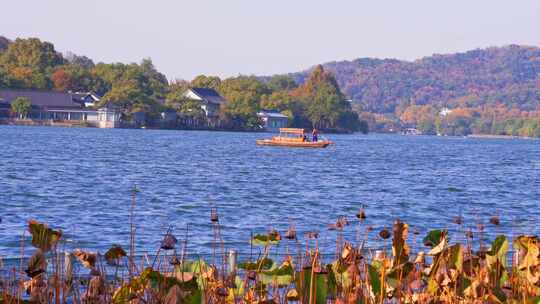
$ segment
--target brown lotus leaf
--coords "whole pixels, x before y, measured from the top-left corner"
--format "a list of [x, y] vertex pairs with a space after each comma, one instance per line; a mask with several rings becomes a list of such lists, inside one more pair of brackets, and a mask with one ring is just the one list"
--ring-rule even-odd
[[62, 230], [54, 230], [50, 228], [45, 224], [40, 223], [35, 220], [30, 220], [28, 224], [28, 230], [32, 236], [32, 245], [37, 248], [41, 249], [43, 252], [47, 252], [58, 243], [62, 236]]
[[341, 257], [343, 260], [347, 260], [351, 255], [354, 251], [354, 250], [351, 245], [347, 243], [343, 248], [342, 251]]
[[422, 266], [425, 262], [425, 253], [422, 251], [420, 251], [417, 256], [414, 262], [416, 264], [422, 264]]
[[75, 249], [73, 252], [74, 256], [83, 264], [83, 266], [89, 269], [93, 269], [95, 266], [97, 259], [97, 254], [95, 253], [85, 252], [79, 249]]
[[299, 300], [299, 296], [298, 292], [294, 287], [287, 292], [286, 297], [288, 301], [297, 301]]
[[176, 285], [175, 285], [171, 287], [167, 293], [163, 302], [163, 304], [180, 304], [184, 302], [185, 298], [189, 295], [189, 291], [187, 291], [183, 290], [180, 286]]
[[31, 257], [28, 262], [28, 266], [26, 270], [25, 271], [28, 276], [32, 278], [41, 274], [45, 272], [47, 268], [47, 262], [44, 254], [39, 248]]
[[108, 264], [112, 266], [116, 266], [120, 258], [127, 256], [126, 252], [124, 250], [121, 246], [117, 245], [113, 245], [105, 254], [105, 258]]
[[275, 229], [271, 229], [269, 233], [268, 234], [270, 240], [279, 241], [281, 240], [281, 236], [279, 232]]
[[410, 249], [406, 242], [408, 235], [408, 224], [404, 223], [399, 220], [394, 221], [393, 231], [392, 250], [394, 258], [393, 265], [396, 266], [404, 263], [408, 261]]

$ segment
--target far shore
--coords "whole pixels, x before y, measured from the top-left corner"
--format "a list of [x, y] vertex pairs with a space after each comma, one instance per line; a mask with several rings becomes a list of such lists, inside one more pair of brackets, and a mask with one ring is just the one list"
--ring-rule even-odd
[[521, 136], [505, 135], [499, 135], [481, 134], [471, 134], [466, 137], [470, 138], [474, 138], [489, 139], [524, 139], [533, 140], [538, 138]]

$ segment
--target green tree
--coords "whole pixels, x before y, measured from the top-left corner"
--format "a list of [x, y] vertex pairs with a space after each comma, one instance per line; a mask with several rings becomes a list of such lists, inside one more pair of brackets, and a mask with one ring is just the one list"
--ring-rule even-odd
[[534, 119], [530, 119], [525, 122], [521, 130], [520, 131], [520, 135], [523, 136], [540, 138], [540, 118], [536, 118]]
[[1, 66], [0, 69], [0, 88], [3, 88], [8, 87], [8, 76], [7, 74]]
[[419, 122], [417, 126], [417, 129], [423, 133], [421, 134], [432, 135], [436, 135], [437, 133], [437, 127], [434, 121], [432, 120], [423, 120]]
[[134, 67], [139, 70], [142, 76], [140, 83], [145, 89], [145, 93], [156, 98], [164, 98], [165, 96], [168, 85], [168, 81], [165, 75], [164, 75], [158, 71], [153, 64], [152, 60], [150, 58], [146, 58], [142, 60], [141, 65]]
[[221, 80], [218, 76], [213, 76], [199, 75], [192, 80], [190, 85], [191, 87], [210, 88], [215, 90], [219, 90], [221, 84]]
[[268, 88], [272, 91], [274, 92], [281, 91], [289, 91], [294, 89], [298, 87], [297, 83], [295, 82], [293, 78], [287, 75], [276, 75], [271, 77], [267, 84]]
[[228, 78], [221, 83], [219, 92], [227, 101], [222, 110], [222, 118], [227, 126], [237, 129], [247, 129], [251, 130], [256, 129], [260, 126], [260, 121], [256, 114], [260, 108], [260, 101], [263, 95], [271, 93], [266, 85], [254, 76], [238, 76], [240, 77]]
[[20, 119], [26, 118], [31, 108], [31, 103], [29, 99], [25, 97], [17, 97], [11, 104], [11, 110], [16, 113], [18, 114]]
[[288, 109], [292, 111], [294, 101], [293, 97], [286, 91], [275, 91], [268, 95], [261, 95], [260, 106], [262, 109], [280, 111], [280, 112]]
[[152, 106], [152, 102], [149, 96], [146, 95], [135, 80], [127, 80], [121, 81], [115, 83], [112, 88], [101, 100], [99, 106], [104, 104], [110, 102], [119, 107], [125, 115], [129, 115], [134, 112], [141, 111], [148, 112], [153, 110]]
[[92, 75], [104, 81], [98, 85], [107, 87], [107, 92], [104, 96], [101, 103], [112, 102], [121, 108], [124, 114], [129, 117], [135, 111], [142, 111], [146, 112], [152, 116], [157, 116], [162, 107], [157, 101], [164, 98], [168, 89], [168, 83], [166, 77], [155, 69], [150, 59], [145, 59], [139, 64], [130, 64], [128, 65], [119, 63], [113, 64], [97, 64], [92, 71]]

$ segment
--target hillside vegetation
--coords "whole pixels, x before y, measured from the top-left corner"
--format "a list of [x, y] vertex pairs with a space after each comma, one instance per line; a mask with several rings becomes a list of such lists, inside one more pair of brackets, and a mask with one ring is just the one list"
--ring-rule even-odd
[[[392, 59], [380, 59], [362, 58], [351, 61], [330, 62], [323, 65], [325, 69], [333, 73], [344, 93], [352, 99], [358, 109], [374, 115], [363, 114], [365, 118], [395, 126], [413, 126], [424, 125], [424, 131], [435, 132], [437, 123], [443, 126], [445, 122], [437, 122], [437, 114], [442, 108], [457, 109], [457, 114], [449, 124], [461, 124], [459, 133], [493, 133], [504, 134], [540, 136], [540, 128], [532, 126], [534, 133], [523, 130], [523, 126], [538, 116], [540, 105], [540, 48], [514, 45], [503, 47], [496, 47], [474, 50], [463, 53], [430, 56], [411, 62]], [[291, 74], [296, 81], [302, 83], [310, 71]], [[452, 130], [440, 130], [453, 134]]]

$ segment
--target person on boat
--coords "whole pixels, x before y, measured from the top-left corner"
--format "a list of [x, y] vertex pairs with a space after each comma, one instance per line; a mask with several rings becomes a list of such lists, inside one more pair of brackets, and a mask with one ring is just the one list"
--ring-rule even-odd
[[302, 141], [305, 142], [307, 141], [307, 137], [304, 133], [302, 136]]
[[312, 140], [313, 142], [317, 142], [318, 140], [318, 133], [317, 129], [314, 128], [312, 131]]

